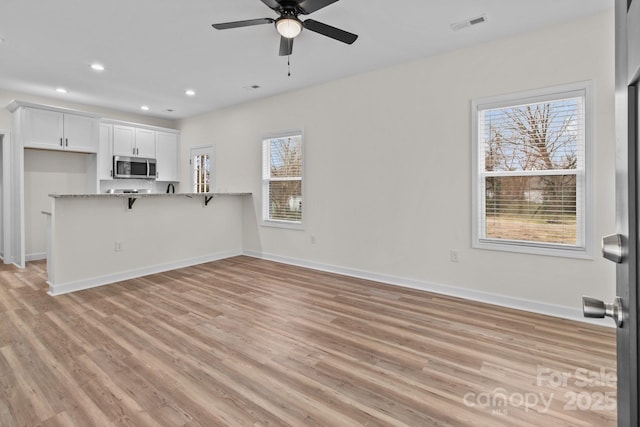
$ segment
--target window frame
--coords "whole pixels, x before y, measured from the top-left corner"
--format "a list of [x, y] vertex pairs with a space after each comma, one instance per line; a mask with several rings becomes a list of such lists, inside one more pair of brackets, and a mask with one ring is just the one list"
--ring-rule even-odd
[[[572, 258], [593, 259], [593, 226], [592, 167], [593, 109], [593, 82], [585, 81], [539, 89], [471, 100], [472, 134], [471, 138], [472, 154], [472, 248], [540, 255]], [[482, 231], [481, 222], [485, 216], [484, 212], [485, 200], [481, 190], [482, 184], [480, 166], [481, 150], [484, 146], [479, 139], [481, 122], [480, 113], [485, 110], [520, 105], [524, 105], [573, 97], [584, 96], [584, 140], [583, 171], [576, 171], [576, 183], [582, 181], [584, 188], [584, 199], [580, 206], [576, 205], [576, 210], [582, 209], [584, 230], [576, 230], [583, 235], [584, 241], [582, 245], [564, 245], [540, 242], [529, 242], [509, 240], [488, 239], [481, 236]]]
[[[261, 193], [262, 197], [261, 204], [261, 225], [263, 226], [297, 230], [304, 230], [305, 220], [305, 192], [305, 137], [302, 129], [294, 129], [285, 131], [270, 133], [263, 135], [260, 142], [260, 148], [262, 153], [261, 164]], [[270, 179], [264, 166], [270, 165], [269, 158], [265, 159], [268, 154], [264, 144], [269, 140], [294, 136], [300, 137], [302, 159], [301, 160], [301, 172], [300, 176], [301, 186], [301, 197], [302, 209], [300, 221], [294, 221], [275, 219], [269, 218], [269, 183], [274, 180]]]

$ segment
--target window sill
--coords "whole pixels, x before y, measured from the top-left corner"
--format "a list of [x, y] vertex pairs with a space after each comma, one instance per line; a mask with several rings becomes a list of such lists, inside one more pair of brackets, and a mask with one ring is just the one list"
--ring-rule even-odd
[[289, 229], [296, 230], [304, 230], [304, 226], [302, 222], [281, 221], [275, 220], [262, 220], [261, 226], [277, 228]]
[[525, 254], [546, 256], [579, 259], [590, 260], [595, 259], [589, 249], [575, 248], [562, 248], [539, 245], [541, 246], [505, 242], [505, 243], [492, 242], [488, 241], [474, 241], [471, 248]]

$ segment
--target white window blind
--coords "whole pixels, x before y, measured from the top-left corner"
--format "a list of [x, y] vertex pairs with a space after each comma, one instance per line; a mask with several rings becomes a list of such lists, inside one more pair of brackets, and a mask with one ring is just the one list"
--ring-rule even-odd
[[476, 138], [474, 241], [477, 247], [501, 245], [504, 251], [517, 246], [522, 247], [586, 252], [587, 149], [588, 123], [586, 88], [523, 98], [514, 98], [475, 104]]
[[302, 182], [302, 167], [303, 163], [302, 152], [302, 136], [300, 132], [264, 138], [263, 143], [263, 221], [271, 225], [301, 225], [303, 213]]

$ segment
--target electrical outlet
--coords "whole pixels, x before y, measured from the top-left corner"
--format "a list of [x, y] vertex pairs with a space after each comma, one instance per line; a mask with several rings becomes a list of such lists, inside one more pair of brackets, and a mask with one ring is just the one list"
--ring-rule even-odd
[[120, 252], [124, 250], [123, 246], [123, 242], [119, 241], [116, 241], [115, 244], [115, 250], [116, 252]]
[[459, 252], [456, 250], [450, 250], [450, 261], [455, 263], [459, 262]]

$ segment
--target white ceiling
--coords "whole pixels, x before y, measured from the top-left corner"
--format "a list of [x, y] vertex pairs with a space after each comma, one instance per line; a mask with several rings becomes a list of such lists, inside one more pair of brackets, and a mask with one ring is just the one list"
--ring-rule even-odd
[[[212, 23], [277, 16], [259, 0], [0, 0], [0, 79], [0, 89], [8, 90], [138, 113], [142, 104], [150, 107], [149, 115], [170, 119], [185, 118], [207, 111], [360, 73], [590, 15], [613, 7], [614, 0], [342, 0], [301, 19], [311, 18], [357, 34], [359, 38], [351, 47], [307, 30], [296, 38], [291, 63], [291, 77], [287, 77], [287, 57], [278, 57], [279, 37], [272, 24], [219, 31], [212, 28]], [[449, 25], [483, 14], [487, 16], [487, 23], [456, 32]], [[88, 67], [95, 61], [105, 64], [106, 70], [99, 74]], [[188, 87], [198, 92], [194, 98], [183, 93]], [[69, 93], [62, 95], [54, 92], [57, 87], [65, 87]], [[252, 85], [259, 85], [260, 89], [246, 89]]]

